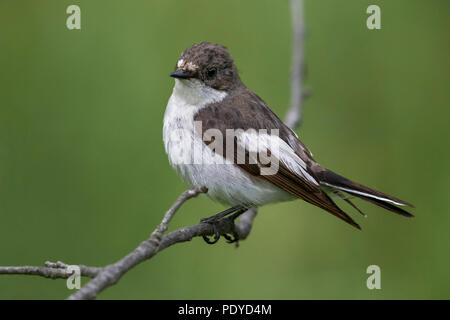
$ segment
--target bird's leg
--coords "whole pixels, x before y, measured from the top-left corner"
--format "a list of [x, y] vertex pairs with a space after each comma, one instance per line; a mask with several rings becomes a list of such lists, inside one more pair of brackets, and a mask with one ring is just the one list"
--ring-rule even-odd
[[[201, 223], [207, 223], [212, 225], [214, 230], [214, 237], [211, 241], [207, 236], [203, 236], [204, 241], [209, 244], [213, 244], [217, 242], [220, 238], [220, 233], [217, 229], [217, 223], [222, 219], [228, 215], [233, 214], [228, 218], [234, 225], [234, 220], [244, 212], [248, 209], [240, 205], [238, 205], [233, 207], [207, 218], [201, 219]], [[235, 242], [239, 239], [237, 235], [234, 231], [233, 234], [234, 238], [227, 235], [223, 235], [229, 243]]]
[[237, 211], [243, 208], [241, 205], [238, 205], [233, 207], [219, 213], [210, 217], [201, 219], [200, 223], [212, 223], [216, 222], [224, 217]]
[[232, 237], [227, 234], [225, 234], [223, 235], [225, 239], [226, 239], [228, 243], [236, 243], [236, 247], [238, 247], [239, 236], [236, 232], [234, 227], [234, 223], [235, 219], [236, 219], [245, 212], [247, 211], [247, 208], [242, 208], [227, 218], [228, 219], [230, 220], [233, 225]]

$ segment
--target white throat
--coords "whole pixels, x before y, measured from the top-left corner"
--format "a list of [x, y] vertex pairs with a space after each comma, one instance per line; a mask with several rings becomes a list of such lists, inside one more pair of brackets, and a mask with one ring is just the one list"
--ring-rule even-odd
[[173, 90], [172, 97], [175, 96], [181, 103], [181, 101], [185, 104], [202, 108], [208, 104], [222, 101], [228, 94], [224, 91], [217, 90], [207, 86], [204, 83], [197, 79], [193, 79], [185, 80], [175, 79], [175, 85]]

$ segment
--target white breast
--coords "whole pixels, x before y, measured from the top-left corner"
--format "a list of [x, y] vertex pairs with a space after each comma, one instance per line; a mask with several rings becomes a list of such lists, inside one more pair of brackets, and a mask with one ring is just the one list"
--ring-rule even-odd
[[[223, 160], [221, 156], [216, 154], [204, 144], [199, 135], [194, 132], [194, 116], [202, 108], [209, 104], [222, 101], [227, 96], [226, 92], [212, 89], [204, 85], [199, 80], [181, 80], [175, 79], [176, 83], [166, 109], [164, 118], [163, 137], [166, 151], [171, 164], [182, 178], [192, 187], [206, 186], [208, 190], [208, 196], [227, 205], [247, 204], [257, 206], [273, 202], [289, 200], [294, 197], [264, 180], [255, 178], [231, 163]], [[221, 158], [219, 162], [217, 157]]]

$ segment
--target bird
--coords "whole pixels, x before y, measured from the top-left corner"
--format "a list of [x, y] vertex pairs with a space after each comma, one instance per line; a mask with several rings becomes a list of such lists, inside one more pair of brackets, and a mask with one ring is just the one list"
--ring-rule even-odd
[[[201, 219], [203, 223], [217, 224], [220, 219], [229, 216], [234, 219], [250, 208], [262, 206], [271, 203], [301, 199], [326, 211], [358, 229], [362, 229], [349, 215], [336, 205], [335, 200], [343, 199], [362, 214], [362, 211], [349, 199], [356, 197], [405, 217], [414, 217], [401, 207], [415, 207], [409, 203], [348, 179], [320, 165], [295, 132], [285, 125], [263, 100], [242, 82], [232, 56], [225, 46], [209, 42], [200, 42], [189, 47], [181, 54], [170, 76], [176, 80], [164, 114], [163, 127], [163, 142], [170, 164], [189, 186], [195, 188], [206, 188], [208, 197], [231, 208], [207, 218]], [[203, 237], [207, 243], [216, 243], [221, 235], [216, 231], [213, 240]], [[233, 238], [226, 237], [231, 242], [239, 240], [235, 233]]]

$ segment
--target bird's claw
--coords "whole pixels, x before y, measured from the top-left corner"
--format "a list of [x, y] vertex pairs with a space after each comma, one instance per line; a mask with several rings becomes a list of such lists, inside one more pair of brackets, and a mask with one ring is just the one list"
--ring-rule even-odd
[[[234, 220], [227, 218], [228, 219], [216, 220], [207, 218], [205, 219], [201, 219], [201, 223], [207, 223], [212, 225], [213, 227], [213, 238], [211, 241], [211, 236], [202, 236], [203, 240], [207, 243], [210, 244], [214, 244], [218, 242], [221, 236], [220, 232], [218, 231], [217, 224], [222, 221], [233, 224], [233, 230], [234, 228]], [[234, 231], [230, 234], [226, 233], [222, 234], [223, 236], [227, 241], [227, 243], [237, 243], [239, 239], [239, 238], [238, 234]]]
[[[202, 236], [204, 241], [209, 244], [214, 244], [218, 242], [221, 236], [218, 230], [217, 229], [216, 225], [213, 222], [212, 224], [214, 231], [214, 235], [213, 240], [210, 240], [209, 236], [203, 235], [205, 236]], [[202, 221], [201, 221], [202, 223], [204, 222]], [[202, 220], [204, 220], [203, 218]], [[206, 221], [205, 223], [207, 223]]]
[[224, 237], [227, 241], [227, 243], [237, 243], [239, 241], [239, 237], [236, 232], [233, 232], [231, 235], [231, 236], [227, 234], [222, 235], [224, 236]]

